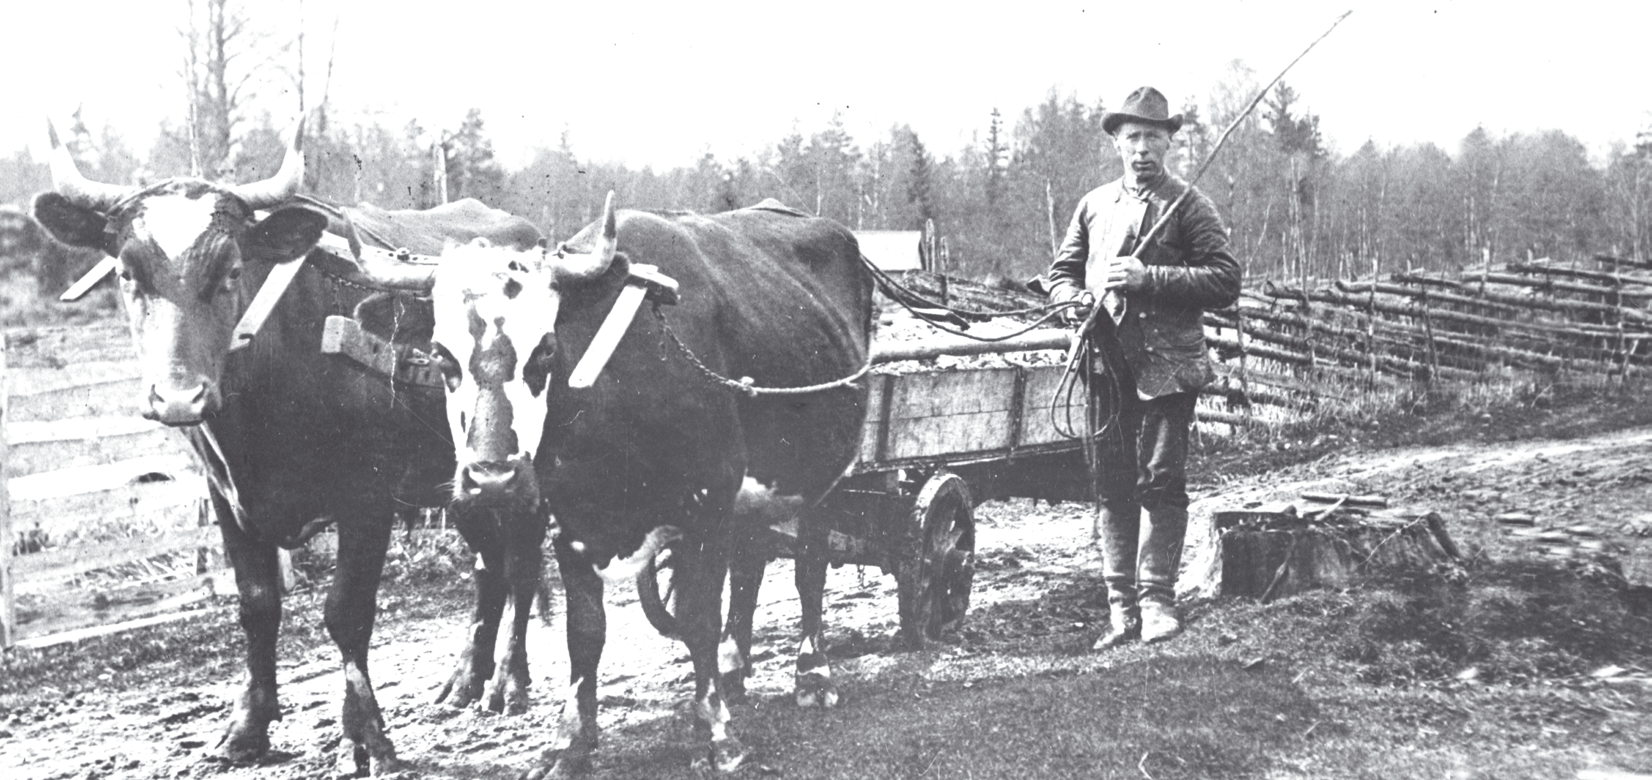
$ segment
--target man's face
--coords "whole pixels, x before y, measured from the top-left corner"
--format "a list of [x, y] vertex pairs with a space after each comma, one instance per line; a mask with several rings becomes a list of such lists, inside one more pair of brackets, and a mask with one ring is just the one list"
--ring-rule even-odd
[[1165, 158], [1171, 145], [1169, 132], [1160, 126], [1127, 121], [1119, 125], [1114, 136], [1114, 142], [1127, 176], [1133, 181], [1138, 183], [1152, 180], [1163, 171]]

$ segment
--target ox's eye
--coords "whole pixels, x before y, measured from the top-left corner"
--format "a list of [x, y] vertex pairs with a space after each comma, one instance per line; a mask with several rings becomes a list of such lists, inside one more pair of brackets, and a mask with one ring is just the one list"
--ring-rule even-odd
[[532, 393], [537, 396], [542, 393], [548, 381], [548, 375], [553, 368], [556, 351], [556, 339], [554, 334], [546, 334], [532, 351], [523, 367], [523, 378]]
[[438, 343], [432, 343], [433, 357], [449, 391], [457, 391], [462, 381], [462, 371], [461, 366], [446, 347]]
[[223, 288], [227, 291], [234, 289], [237, 285], [244, 271], [240, 265], [234, 265], [227, 269], [224, 276]]

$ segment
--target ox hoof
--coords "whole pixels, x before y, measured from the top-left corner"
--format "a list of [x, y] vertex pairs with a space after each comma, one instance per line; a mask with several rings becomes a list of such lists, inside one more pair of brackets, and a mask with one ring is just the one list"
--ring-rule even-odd
[[592, 764], [589, 756], [577, 757], [563, 756], [548, 764], [530, 769], [519, 776], [518, 780], [561, 780], [588, 774], [592, 771]]
[[746, 757], [745, 747], [736, 739], [731, 736], [722, 740], [713, 741], [710, 748], [710, 756], [713, 768], [720, 772], [732, 772], [738, 769], [743, 763]]
[[270, 741], [267, 730], [269, 721], [246, 716], [242, 713], [237, 713], [238, 717], [234, 717], [226, 727], [220, 743], [221, 755], [224, 760], [233, 763], [247, 763], [256, 761], [269, 753]]
[[479, 678], [465, 669], [460, 669], [442, 687], [434, 701], [439, 704], [444, 704], [456, 710], [463, 710], [480, 700], [485, 686], [485, 678]]
[[530, 707], [529, 685], [525, 675], [510, 674], [495, 679], [488, 687], [487, 709], [497, 713], [512, 715], [524, 714]]
[[833, 686], [827, 686], [804, 688], [800, 687], [795, 693], [796, 705], [802, 708], [820, 707], [824, 709], [835, 708], [839, 702], [839, 695]]
[[344, 739], [340, 742], [332, 776], [336, 780], [369, 776], [371, 765], [365, 746], [348, 739]]

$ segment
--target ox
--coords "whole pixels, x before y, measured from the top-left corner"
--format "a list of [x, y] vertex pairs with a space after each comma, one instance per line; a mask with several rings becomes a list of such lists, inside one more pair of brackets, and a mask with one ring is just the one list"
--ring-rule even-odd
[[[674, 543], [678, 627], [693, 661], [697, 734], [709, 741], [710, 765], [726, 772], [739, 766], [746, 751], [729, 729], [728, 700], [743, 695], [756, 599], [768, 553], [753, 507], [813, 508], [852, 462], [865, 412], [865, 386], [839, 386], [809, 394], [744, 396], [712, 381], [687, 356], [660, 351], [674, 334], [708, 370], [765, 386], [806, 387], [855, 374], [866, 365], [873, 290], [848, 229], [772, 204], [709, 216], [614, 211], [611, 194], [602, 217], [554, 252], [522, 252], [478, 245], [448, 249], [434, 275], [436, 353], [450, 386], [448, 415], [458, 447], [458, 481], [475, 470], [494, 476], [457, 502], [508, 491], [545, 500], [559, 529], [554, 546], [566, 594], [571, 686], [555, 742], [531, 777], [582, 771], [597, 743], [597, 673], [605, 638], [603, 583], [628, 581], [663, 544]], [[837, 701], [821, 635], [827, 527], [803, 511], [795, 576], [802, 606], [802, 634], [796, 663], [798, 703], [831, 706]], [[606, 367], [587, 389], [569, 387], [569, 375], [626, 289], [633, 265], [645, 264], [680, 283], [681, 303], [669, 309], [669, 336], [660, 320], [643, 316], [630, 323]], [[728, 626], [722, 626], [721, 601], [725, 576], [731, 584]]]
[[[269, 749], [268, 724], [279, 717], [275, 646], [282, 612], [276, 548], [295, 545], [335, 520], [339, 539], [336, 573], [326, 600], [325, 625], [341, 653], [345, 684], [339, 771], [353, 775], [364, 767], [378, 773], [397, 764], [368, 674], [368, 651], [378, 586], [397, 505], [433, 506], [443, 503], [442, 486], [452, 474], [452, 445], [442, 424], [442, 392], [390, 381], [319, 349], [328, 315], [352, 315], [391, 344], [429, 343], [429, 308], [407, 296], [369, 289], [354, 264], [313, 249], [329, 228], [359, 243], [363, 235], [385, 247], [435, 254], [448, 241], [487, 237], [506, 246], [532, 247], [540, 236], [532, 224], [469, 200], [426, 212], [338, 209], [295, 197], [304, 168], [300, 124], [279, 172], [269, 180], [233, 187], [185, 177], [138, 189], [87, 181], [52, 130], [54, 190], [37, 195], [32, 209], [39, 222], [66, 244], [97, 248], [118, 260], [119, 284], [142, 366], [142, 397], [137, 399], [145, 417], [184, 429], [208, 468], [211, 499], [239, 587], [241, 624], [246, 634], [248, 678], [233, 707], [221, 747], [234, 761], [255, 758]], [[251, 347], [231, 351], [232, 330], [277, 262], [309, 256]], [[449, 690], [471, 698], [492, 671], [491, 645], [464, 651]], [[478, 614], [498, 623], [498, 576], [485, 571], [478, 576]], [[477, 544], [486, 566], [498, 571], [499, 542]], [[472, 638], [491, 635], [479, 627]]]

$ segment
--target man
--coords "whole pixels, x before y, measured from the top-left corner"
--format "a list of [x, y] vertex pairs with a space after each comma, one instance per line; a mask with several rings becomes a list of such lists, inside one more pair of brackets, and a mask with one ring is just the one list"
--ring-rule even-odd
[[[1138, 241], [1190, 185], [1165, 170], [1165, 158], [1183, 116], [1169, 114], [1166, 98], [1147, 86], [1130, 93], [1118, 111], [1105, 113], [1101, 126], [1112, 138], [1125, 170], [1122, 178], [1091, 191], [1081, 200], [1048, 274], [1051, 301], [1075, 300], [1089, 294], [1100, 301], [1115, 328], [1097, 328], [1089, 335], [1097, 373], [1089, 378], [1092, 408], [1100, 425], [1100, 530], [1111, 623], [1094, 648], [1107, 649], [1138, 638], [1150, 642], [1166, 640], [1182, 630], [1175, 607], [1175, 585], [1187, 519], [1186, 456], [1198, 390], [1214, 378], [1204, 339], [1202, 310], [1230, 306], [1240, 293], [1241, 271], [1230, 251], [1226, 232], [1211, 201], [1195, 189], [1145, 248]], [[1117, 339], [1101, 336], [1102, 329], [1115, 331]]]

